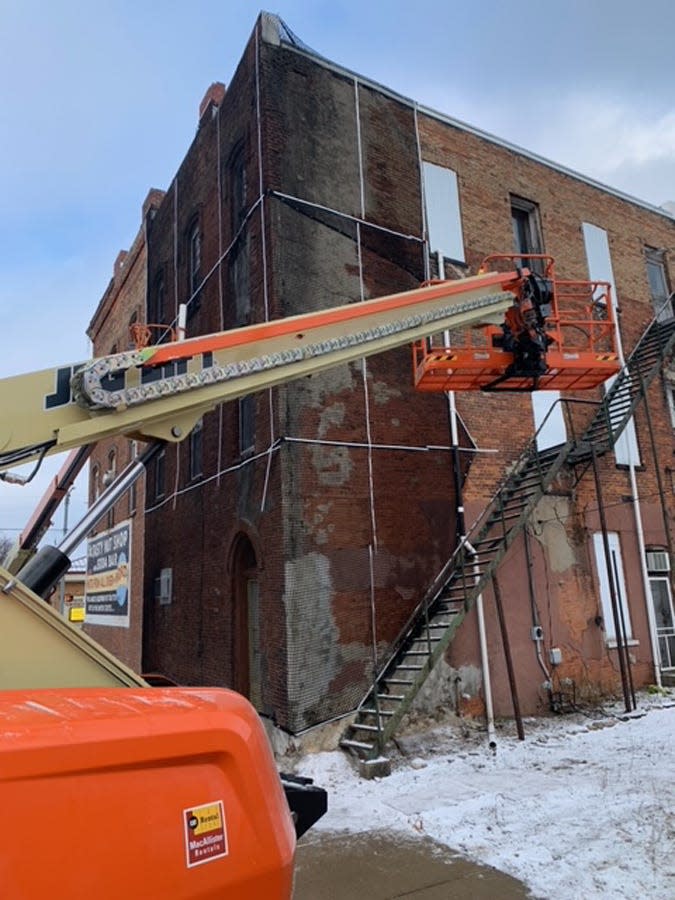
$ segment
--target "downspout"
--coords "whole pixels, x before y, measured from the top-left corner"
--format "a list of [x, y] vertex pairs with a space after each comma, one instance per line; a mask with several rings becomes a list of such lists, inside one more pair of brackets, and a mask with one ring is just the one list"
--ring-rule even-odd
[[[496, 740], [491, 682], [487, 644], [484, 611], [483, 596], [481, 592], [476, 599], [476, 605], [482, 676], [483, 681], [488, 743], [490, 749], [495, 750], [497, 745]], [[453, 458], [453, 471], [456, 501], [457, 505], [457, 533], [459, 537], [459, 543], [465, 543], [467, 537], [466, 532], [460, 462], [459, 443], [455, 394], [454, 390], [446, 393], [448, 402]], [[443, 257], [439, 250], [438, 257], [439, 276], [444, 277], [445, 273]], [[449, 347], [450, 339], [449, 332], [445, 331], [444, 336], [445, 345]], [[478, 568], [477, 558], [473, 568]]]
[[[629, 475], [631, 494], [633, 505], [640, 565], [647, 616], [650, 642], [654, 664], [654, 672], [656, 685], [661, 687], [660, 656], [658, 645], [656, 624], [646, 563], [646, 551], [640, 501], [638, 492], [633, 449], [631, 441], [627, 439], [626, 443], [629, 456]], [[617, 314], [616, 320], [615, 331], [619, 362], [623, 370], [625, 366], [625, 360], [619, 323]], [[641, 385], [646, 405], [649, 401], [643, 384]], [[633, 417], [629, 420], [633, 422]]]
[[631, 492], [633, 502], [637, 537], [643, 585], [648, 622], [650, 642], [654, 663], [654, 672], [655, 682], [658, 687], [662, 686], [660, 666], [660, 654], [657, 639], [657, 629], [646, 562], [646, 550], [640, 503], [635, 472], [635, 467], [631, 448], [629, 468]]
[[[483, 595], [481, 592], [476, 599], [476, 605], [482, 676], [483, 681], [488, 743], [490, 749], [495, 750], [497, 745], [496, 740], [491, 682], [484, 611]], [[467, 539], [459, 464], [459, 455], [457, 417], [454, 392], [447, 392], [451, 429], [451, 439], [453, 451], [453, 466], [455, 473], [455, 487], [457, 502], [457, 516], [459, 543], [464, 543], [470, 553], [474, 552], [474, 566], [476, 581], [480, 576], [478, 572], [479, 566], [478, 557], [473, 548]]]
[[541, 649], [543, 638], [543, 632], [536, 602], [532, 572], [533, 565], [528, 532], [526, 527], [524, 533], [524, 542], [526, 561], [528, 584], [528, 588], [530, 600], [533, 630], [533, 640], [536, 646], [536, 654], [539, 665], [545, 676], [547, 684], [551, 685], [551, 675], [543, 660]]

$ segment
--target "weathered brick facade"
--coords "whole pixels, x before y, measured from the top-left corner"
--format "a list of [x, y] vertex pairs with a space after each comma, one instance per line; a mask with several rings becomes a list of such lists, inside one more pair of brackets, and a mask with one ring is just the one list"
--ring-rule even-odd
[[[120, 252], [115, 262], [113, 276], [90, 323], [87, 333], [93, 345], [94, 355], [99, 356], [126, 349], [131, 346], [130, 324], [145, 322], [147, 252], [143, 225], [129, 250]], [[127, 520], [131, 525], [131, 556], [129, 602], [129, 627], [86, 625], [87, 631], [128, 665], [139, 672], [142, 666], [144, 519], [144, 477], [141, 477], [134, 490], [126, 494], [99, 523], [94, 532], [99, 534]], [[136, 442], [121, 436], [99, 442], [93, 449], [90, 459], [89, 501], [90, 505], [114, 475], [119, 475], [135, 455], [138, 448]], [[143, 205], [143, 219], [161, 203], [163, 192], [151, 189]]]
[[[347, 711], [357, 704], [384, 653], [455, 545], [456, 506], [446, 397], [414, 393], [407, 347], [260, 393], [248, 404], [232, 403], [204, 415], [201, 452], [188, 441], [166, 449], [163, 480], [153, 466], [147, 480], [144, 552], [143, 666], [185, 683], [229, 685], [248, 693], [259, 709], [293, 732]], [[290, 41], [274, 17], [262, 16], [227, 91], [209, 88], [194, 141], [157, 211], [147, 218], [147, 315], [158, 311], [164, 324], [174, 323], [179, 303], [188, 303], [188, 333], [194, 335], [414, 288], [428, 273], [421, 161], [431, 162], [457, 172], [466, 258], [470, 274], [487, 253], [512, 251], [511, 195], [526, 198], [538, 207], [545, 250], [555, 257], [561, 278], [587, 278], [582, 222], [607, 230], [620, 304], [623, 345], [630, 350], [653, 315], [644, 257], [644, 247], [675, 248], [674, 219], [466, 129], [312, 55]], [[598, 501], [590, 475], [577, 484], [561, 479], [558, 493], [543, 503], [528, 532], [510, 551], [499, 572], [523, 711], [535, 713], [548, 703], [531, 630], [535, 603], [545, 629], [545, 651], [554, 646], [563, 652], [558, 678], [573, 680], [581, 696], [616, 689], [616, 664], [599, 625], [598, 585], [593, 562], [592, 533], [598, 531]], [[467, 521], [480, 511], [534, 431], [530, 396], [471, 393], [456, 396], [461, 417]], [[633, 628], [633, 675], [637, 685], [653, 681], [654, 673], [629, 476], [609, 455], [600, 462], [608, 528], [620, 534]], [[638, 480], [646, 544], [666, 547], [664, 520], [643, 409], [635, 422], [643, 456]], [[661, 383], [648, 392], [659, 463], [668, 485], [666, 514], [672, 523], [672, 427]], [[509, 691], [491, 597], [485, 596], [496, 713], [509, 714]], [[473, 613], [450, 648], [447, 661], [457, 669], [478, 671], [478, 643]], [[154, 580], [165, 567], [174, 573], [171, 603], [159, 604]], [[461, 691], [470, 706], [481, 691], [469, 679]], [[591, 413], [581, 407], [572, 412], [576, 425]], [[102, 325], [97, 349], [106, 350]], [[528, 557], [534, 594], [528, 593]]]

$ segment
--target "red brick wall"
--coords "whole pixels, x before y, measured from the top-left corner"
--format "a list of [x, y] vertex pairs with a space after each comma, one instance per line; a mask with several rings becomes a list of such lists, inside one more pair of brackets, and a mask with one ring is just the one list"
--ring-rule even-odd
[[[644, 257], [644, 245], [675, 250], [675, 223], [669, 219], [437, 119], [421, 116], [420, 125], [423, 158], [457, 171], [467, 257], [474, 267], [488, 252], [511, 252], [510, 193], [526, 198], [539, 205], [545, 252], [555, 256], [559, 278], [588, 279], [581, 223], [588, 222], [607, 230], [620, 311], [620, 324], [624, 349], [628, 354], [653, 316]], [[563, 663], [556, 675], [573, 679], [580, 694], [593, 699], [602, 690], [617, 689], [619, 681], [616, 653], [607, 651], [602, 630], [594, 622], [601, 608], [592, 550], [592, 532], [600, 529], [597, 498], [592, 475], [588, 471], [577, 485], [570, 477], [560, 488], [572, 501], [564, 529], [575, 561], [562, 572], [553, 571], [550, 548], [545, 553], [534, 539], [534, 596], [544, 616], [545, 650], [555, 645], [563, 650]], [[529, 397], [465, 394], [457, 396], [457, 406], [479, 448], [500, 451], [476, 457], [465, 488], [472, 512], [478, 513], [505, 473], [508, 464], [532, 436], [533, 426]], [[641, 685], [655, 680], [635, 524], [628, 473], [609, 454], [600, 461], [602, 492], [608, 530], [619, 531], [634, 633], [639, 643], [631, 649], [635, 682]], [[657, 464], [668, 487], [666, 512], [672, 528], [674, 508], [668, 473], [673, 453], [673, 432], [661, 382], [657, 380], [649, 390], [649, 405], [655, 437], [657, 462], [652, 455], [644, 405], [637, 413], [636, 424], [643, 465], [637, 476], [647, 543], [666, 545], [661, 505], [655, 471]], [[530, 712], [548, 702], [540, 686], [545, 677], [536, 660], [536, 647], [529, 637], [531, 623], [523, 540], [518, 541], [499, 571], [523, 707]], [[491, 661], [495, 660], [495, 695], [497, 711], [507, 715], [511, 707], [491, 593], [486, 598]], [[457, 666], [475, 658], [476, 646], [470, 624], [453, 644], [449, 657]], [[591, 417], [592, 409], [576, 407], [573, 413], [576, 429]], [[600, 390], [584, 394], [585, 399], [601, 399]]]

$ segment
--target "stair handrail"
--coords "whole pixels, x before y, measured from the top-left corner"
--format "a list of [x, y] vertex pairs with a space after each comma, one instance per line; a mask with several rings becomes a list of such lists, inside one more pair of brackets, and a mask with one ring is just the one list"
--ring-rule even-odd
[[[502, 480], [482, 511], [458, 543], [451, 555], [434, 578], [419, 602], [414, 608], [401, 629], [398, 636], [387, 653], [386, 659], [377, 671], [374, 684], [377, 684], [388, 668], [422, 615], [428, 614], [429, 608], [434, 601], [450, 573], [455, 567], [455, 562], [460, 554], [466, 550], [472, 558], [477, 555], [471, 543], [471, 538], [480, 527], [484, 519], [491, 514], [501, 492], [527, 461], [533, 449], [537, 453], [536, 442], [554, 409], [559, 404], [565, 402], [564, 398], [558, 398], [551, 406], [539, 427], [516, 460], [513, 468]], [[553, 468], [560, 459], [566, 457], [571, 446], [570, 441], [560, 445], [560, 450], [551, 461], [549, 469]], [[359, 708], [365, 703], [373, 689], [372, 686], [359, 705]]]
[[[521, 472], [533, 455], [539, 464], [542, 452], [537, 447], [538, 438], [558, 404], [564, 405], [567, 412], [566, 421], [571, 427], [572, 439], [561, 443], [555, 456], [551, 457], [545, 473], [539, 465], [543, 492], [546, 488], [543, 481], [552, 472], [556, 473], [589, 431], [601, 410], [608, 416], [611, 401], [621, 389], [624, 378], [631, 375], [630, 365], [655, 326], [663, 324], [659, 317], [668, 304], [672, 304], [675, 297], [674, 291], [661, 305], [629, 355], [610, 388], [601, 400], [595, 401], [560, 397], [552, 404], [534, 435], [527, 443], [509, 471], [503, 478], [481, 512], [458, 543], [454, 551], [435, 577], [411, 613], [376, 674], [373, 684], [359, 705], [359, 710], [373, 694], [377, 695], [377, 686], [417, 624], [421, 615], [428, 617], [430, 607], [453, 571], [458, 567], [456, 562], [465, 551], [475, 565], [480, 555], [471, 542], [495, 510], [502, 494]], [[599, 410], [587, 426], [580, 439], [576, 438], [573, 420], [569, 414], [568, 406], [572, 403], [595, 405]], [[633, 399], [629, 415], [624, 416], [617, 437], [621, 434], [630, 418], [637, 403]], [[506, 540], [515, 525], [503, 533], [502, 540]], [[474, 588], [480, 581], [480, 576], [474, 571]], [[610, 420], [609, 435], [613, 434]], [[378, 727], [382, 727], [378, 715]], [[675, 315], [671, 323], [675, 326]], [[531, 505], [526, 503], [525, 510]]]
[[638, 356], [643, 346], [652, 335], [652, 329], [668, 324], [675, 325], [675, 316], [670, 317], [668, 322], [662, 322], [660, 316], [667, 306], [672, 305], [675, 295], [673, 291], [660, 306], [642, 333], [638, 341], [624, 361], [612, 384], [603, 397], [595, 416], [590, 420], [579, 441], [583, 442], [585, 437], [590, 431], [601, 415], [607, 419], [609, 442], [609, 447], [613, 447], [623, 432], [631, 418], [637, 404], [641, 390], [631, 391], [631, 401], [628, 412], [617, 424], [618, 428], [614, 427], [611, 418], [611, 403], [626, 387], [626, 382], [631, 383], [632, 378], [631, 365]]

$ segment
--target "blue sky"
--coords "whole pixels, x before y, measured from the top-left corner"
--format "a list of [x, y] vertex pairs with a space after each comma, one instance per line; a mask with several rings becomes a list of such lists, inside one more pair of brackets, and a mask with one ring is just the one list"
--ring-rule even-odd
[[[167, 187], [194, 134], [199, 102], [211, 81], [229, 82], [262, 6], [247, 0], [194, 0], [190, 3], [156, 0], [0, 0], [0, 310], [4, 334], [0, 377], [88, 357], [85, 329], [108, 282], [118, 250], [129, 246], [139, 226], [141, 205], [149, 187]], [[675, 200], [675, 76], [672, 62], [675, 6], [670, 0], [644, 0], [639, 6], [626, 0], [476, 0], [464, 5], [432, 0], [412, 2], [280, 0], [273, 8], [299, 37], [320, 54], [442, 112], [468, 122], [655, 205]], [[0, 484], [0, 531], [12, 536], [22, 527], [55, 467], [51, 465], [25, 489]], [[84, 509], [84, 486], [77, 486], [70, 516]]]

